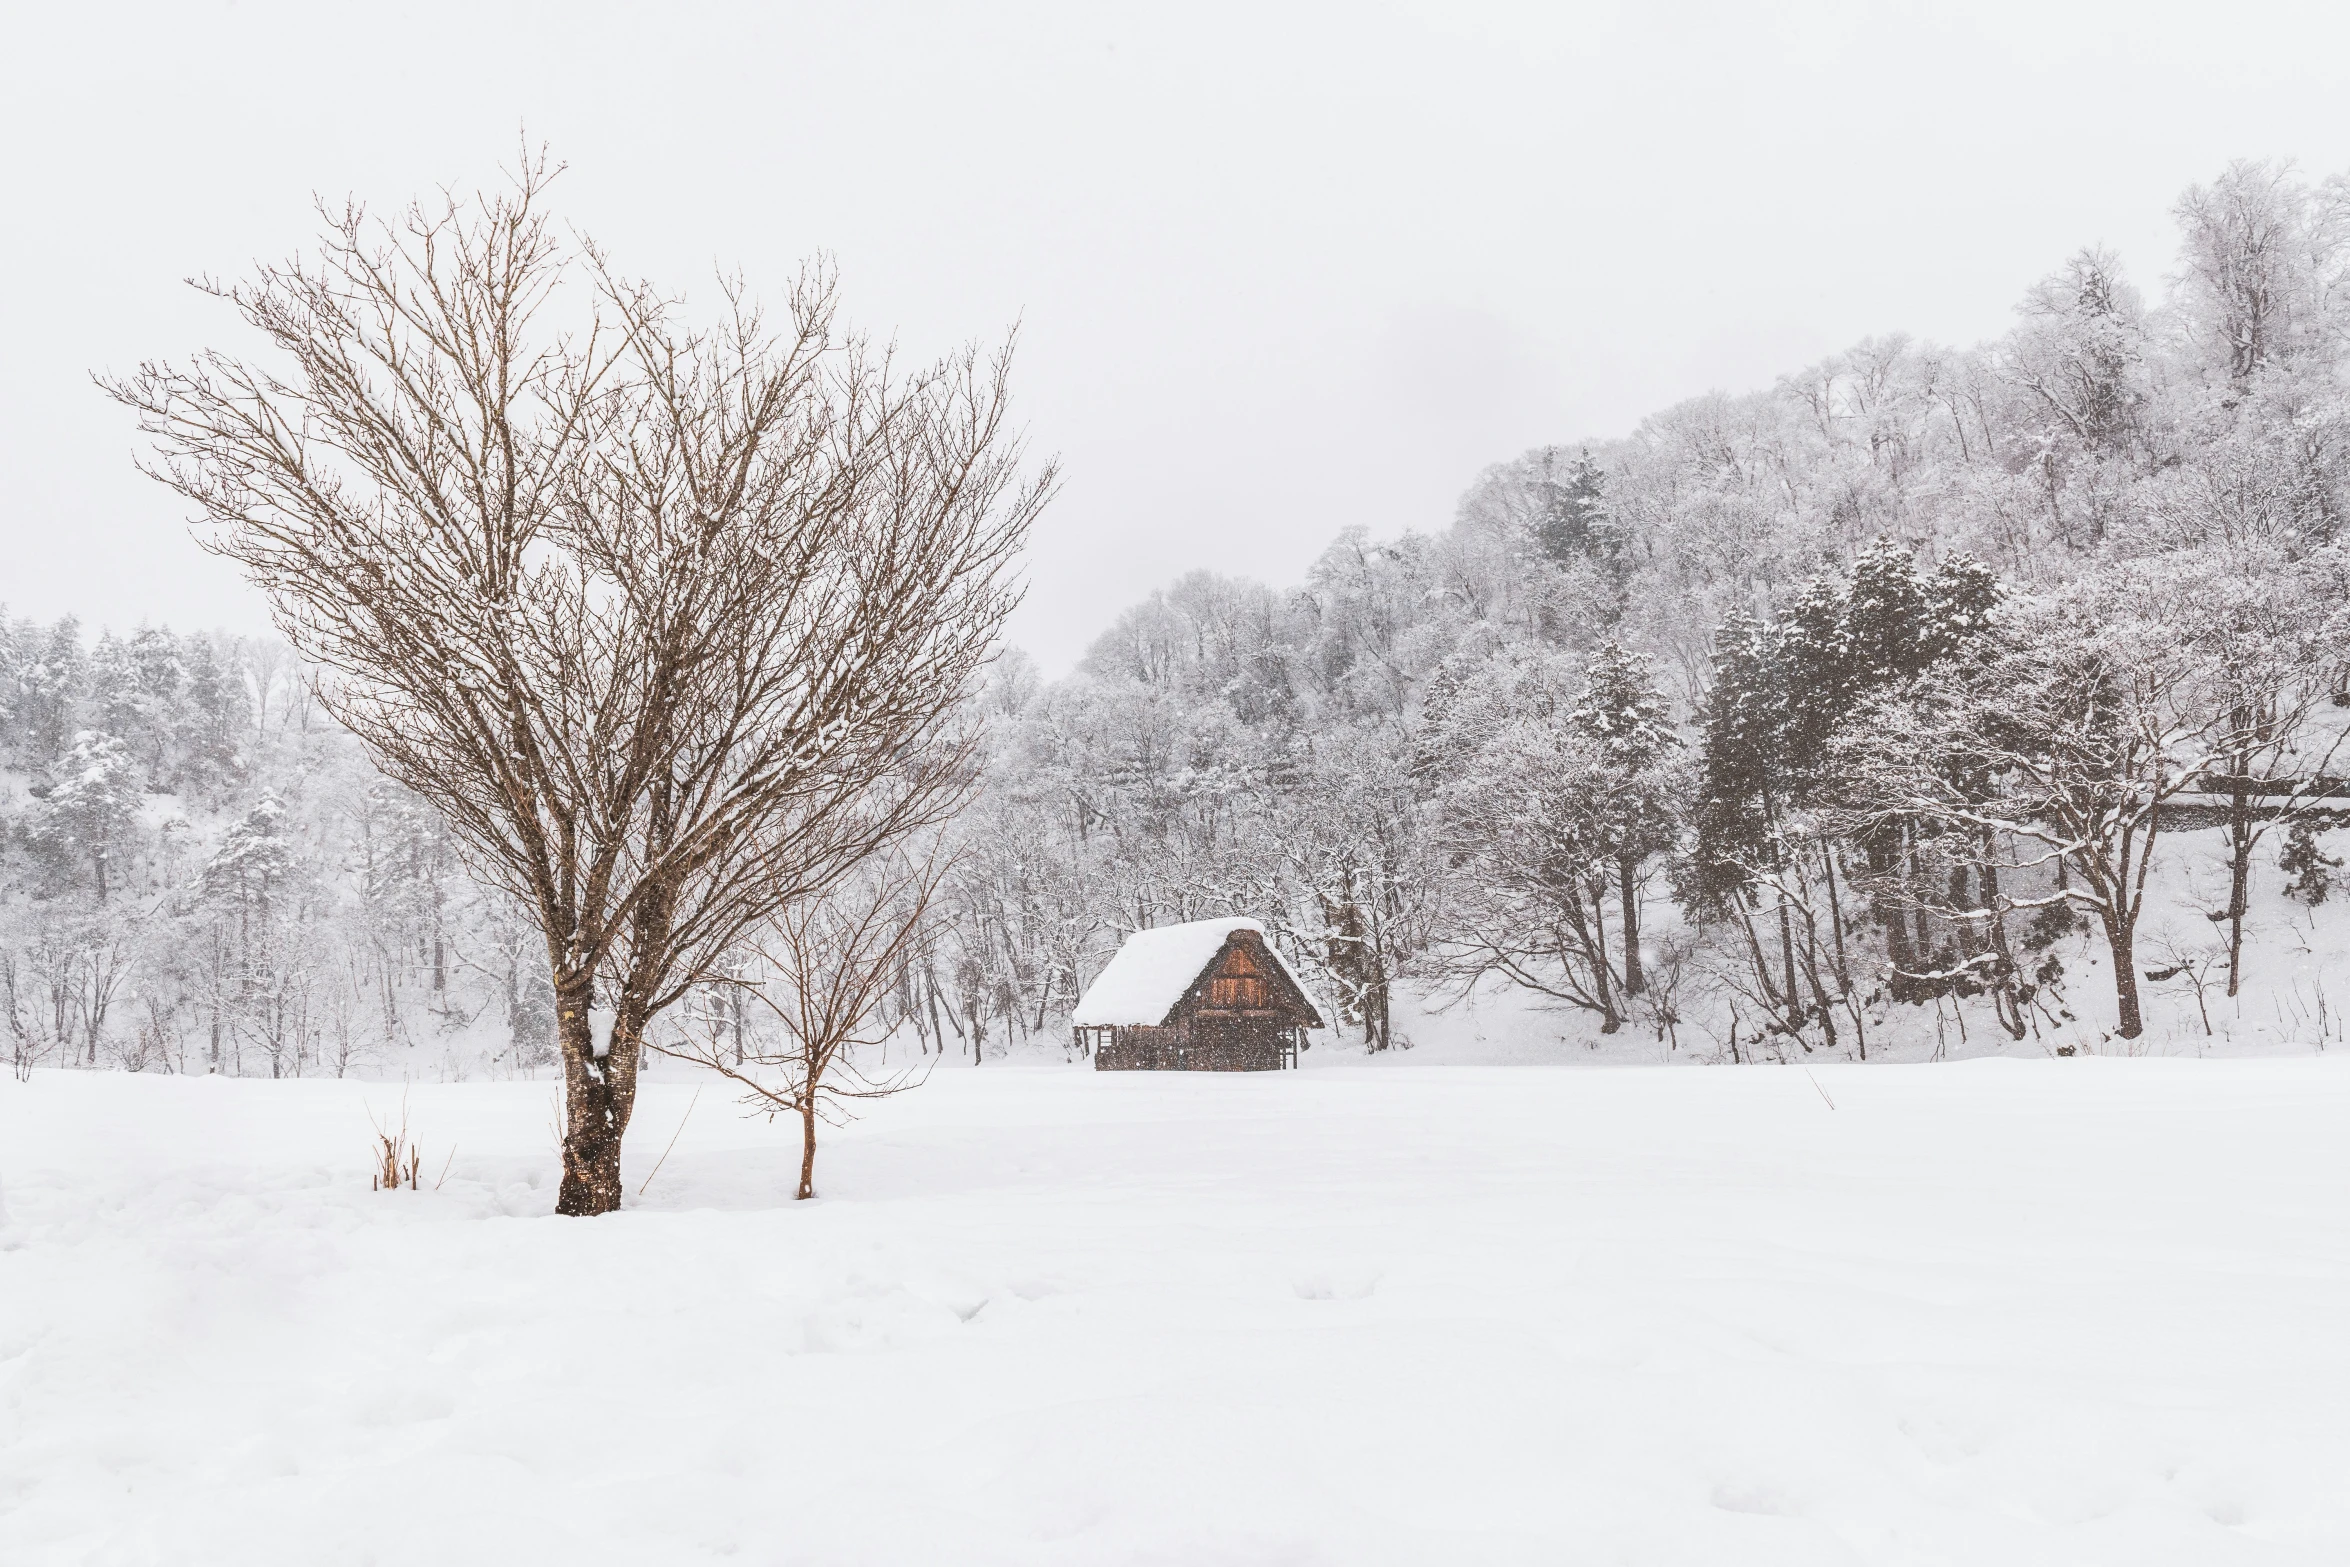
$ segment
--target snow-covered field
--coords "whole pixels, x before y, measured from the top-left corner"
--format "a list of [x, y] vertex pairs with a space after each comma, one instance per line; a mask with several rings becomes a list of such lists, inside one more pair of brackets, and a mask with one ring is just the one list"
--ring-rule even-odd
[[[369, 1113], [399, 1115], [399, 1088], [49, 1072], [0, 1092], [0, 1563], [33, 1564], [810, 1563], [2339, 1563], [2350, 1559], [2350, 1061], [1998, 1060], [1936, 1065], [1726, 1070], [1355, 1065], [1237, 1078], [1032, 1067], [946, 1070], [831, 1141], [816, 1203], [791, 1203], [791, 1128], [744, 1121], [710, 1088], [634, 1211], [591, 1222], [552, 1218], [552, 1087], [528, 1082], [414, 1086], [405, 1110], [439, 1191], [368, 1191]], [[693, 1085], [655, 1083], [632, 1136], [632, 1191], [681, 1122]]]

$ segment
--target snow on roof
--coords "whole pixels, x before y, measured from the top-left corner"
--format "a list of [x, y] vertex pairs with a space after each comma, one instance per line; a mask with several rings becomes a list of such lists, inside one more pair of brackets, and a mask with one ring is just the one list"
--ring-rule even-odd
[[[1228, 918], [1190, 922], [1141, 930], [1128, 935], [1113, 958], [1084, 994], [1071, 1016], [1074, 1026], [1159, 1026], [1169, 1013], [1234, 931], [1244, 930], [1263, 935], [1263, 925], [1253, 918]], [[1288, 973], [1287, 966], [1275, 952], [1273, 958]]]

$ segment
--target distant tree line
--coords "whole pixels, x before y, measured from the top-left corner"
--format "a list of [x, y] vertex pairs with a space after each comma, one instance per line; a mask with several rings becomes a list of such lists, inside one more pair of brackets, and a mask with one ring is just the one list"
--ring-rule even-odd
[[72, 618], [47, 626], [0, 618], [0, 758], [10, 783], [0, 861], [0, 1047], [19, 1068], [40, 1062], [287, 1075], [379, 1068], [432, 1072], [524, 1069], [547, 1061], [553, 1038], [550, 994], [511, 907], [464, 875], [437, 815], [369, 768], [349, 736], [319, 713], [297, 660], [275, 641], [148, 629], [89, 638]]
[[[2108, 252], [2085, 250], [2026, 292], [2007, 336], [1972, 350], [1874, 338], [1749, 395], [1709, 395], [1658, 413], [1625, 438], [1536, 449], [1482, 474], [1447, 528], [1385, 541], [1345, 528], [1295, 588], [1194, 573], [1121, 614], [1064, 680], [1007, 653], [973, 702], [978, 794], [923, 853], [937, 870], [918, 927], [888, 946], [881, 1024], [909, 1049], [983, 1059], [1033, 1036], [1062, 1040], [1068, 1008], [1126, 931], [1190, 917], [1254, 913], [1322, 993], [1345, 1033], [1378, 1050], [1396, 1044], [1398, 991], [1443, 999], [1503, 986], [1590, 1021], [1731, 1059], [1870, 1050], [1872, 1024], [1907, 1006], [1958, 1007], [2014, 1038], [2075, 1014], [2129, 1037], [2145, 1028], [2140, 984], [2187, 973], [2231, 991], [2263, 960], [2246, 918], [2261, 879], [2313, 905], [2334, 890], [2350, 604], [2350, 185], [2247, 162], [2180, 199], [2177, 270], [2151, 305]], [[443, 816], [374, 771], [274, 643], [148, 631], [90, 638], [71, 622], [0, 633], [0, 753], [9, 775], [0, 895], [0, 987], [14, 1059], [254, 1072], [529, 1069], [554, 1059], [543, 922], [467, 875]], [[705, 1058], [742, 1065], [783, 1049], [742, 987], [765, 972], [750, 946], [706, 960], [663, 1026]], [[2212, 860], [2204, 946], [2146, 934], [2148, 877], [2190, 825]], [[2081, 956], [2110, 971], [2084, 989]]]
[[[2160, 306], [2148, 305], [2108, 252], [2086, 250], [2026, 292], [2008, 336], [1976, 350], [1875, 338], [1747, 396], [1710, 395], [1661, 412], [1625, 439], [1534, 450], [1483, 475], [1448, 529], [1381, 542], [1348, 529], [1294, 590], [1197, 573], [1124, 613], [1063, 681], [1008, 661], [986, 699], [993, 740], [984, 790], [903, 989], [904, 1012], [953, 1049], [1050, 1030], [1125, 930], [1207, 914], [1258, 913], [1371, 1049], [1389, 1045], [1396, 985], [1449, 995], [1497, 982], [1590, 1017], [1600, 1033], [1637, 1025], [1676, 1043], [1693, 1018], [1722, 1055], [1868, 1049], [1868, 1020], [1892, 1007], [1964, 1001], [2016, 1038], [2078, 1010], [2138, 1035], [2141, 976], [2211, 960], [2231, 992], [2257, 957], [2243, 937], [2250, 888], [2273, 861], [2294, 896], [2324, 899], [2345, 677], [2350, 488], [2350, 183], [2247, 162], [2180, 199], [2178, 269]], [[2141, 951], [2149, 870], [2183, 822], [2222, 829], [2210, 954]], [[2110, 995], [2067, 991], [2059, 943], [2086, 931], [2103, 950]]]

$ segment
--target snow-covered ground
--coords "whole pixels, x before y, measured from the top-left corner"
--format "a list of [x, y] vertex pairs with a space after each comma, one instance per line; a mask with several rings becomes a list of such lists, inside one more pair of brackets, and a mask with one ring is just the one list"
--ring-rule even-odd
[[[944, 1070], [830, 1142], [815, 1203], [791, 1202], [791, 1128], [744, 1121], [710, 1088], [633, 1210], [594, 1222], [552, 1218], [552, 1086], [526, 1082], [416, 1085], [405, 1102], [435, 1192], [368, 1191], [369, 1117], [400, 1114], [399, 1088], [46, 1072], [0, 1092], [0, 1563], [34, 1564], [789, 1563], [2339, 1563], [2350, 1559], [2350, 1060], [1993, 1060], [1934, 1065], [1725, 1070], [1357, 1065], [1235, 1078], [1021, 1066]], [[655, 1082], [631, 1138], [632, 1191], [687, 1115], [693, 1083]]]

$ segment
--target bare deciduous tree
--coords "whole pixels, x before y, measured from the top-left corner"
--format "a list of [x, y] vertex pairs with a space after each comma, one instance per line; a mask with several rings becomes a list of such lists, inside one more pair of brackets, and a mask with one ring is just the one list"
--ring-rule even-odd
[[[2007, 647], [1978, 667], [1940, 674], [1898, 701], [1868, 709], [1881, 774], [1869, 784], [1885, 815], [1957, 839], [1951, 856], [2031, 877], [2061, 871], [2049, 890], [2020, 897], [1993, 876], [1972, 908], [1946, 907], [1948, 917], [1995, 923], [2014, 913], [2065, 904], [2095, 916], [2113, 964], [2119, 1036], [2136, 1040], [2143, 1030], [2136, 966], [2136, 942], [2151, 870], [2169, 811], [2209, 776], [2231, 739], [2197, 704], [2193, 663], [2167, 627], [2084, 592], [2065, 602], [2039, 605], [2015, 621]], [[2106, 583], [2107, 598], [2124, 600], [2134, 583]]]
[[813, 1198], [818, 1123], [838, 1119], [850, 1102], [887, 1096], [915, 1085], [927, 1069], [873, 1075], [857, 1058], [858, 1048], [878, 1046], [889, 1032], [884, 1004], [906, 958], [919, 940], [921, 925], [944, 868], [936, 858], [922, 861], [873, 861], [829, 895], [802, 899], [773, 915], [753, 945], [765, 973], [757, 981], [737, 982], [738, 993], [755, 997], [780, 1028], [780, 1035], [730, 1039], [686, 1033], [675, 1046], [654, 1045], [659, 1052], [713, 1069], [745, 1089], [744, 1101], [757, 1113], [795, 1115], [802, 1125], [803, 1147], [797, 1198]]
[[1448, 944], [1437, 967], [1462, 996], [1491, 976], [1600, 1016], [1602, 1034], [1616, 1033], [1624, 1017], [1620, 953], [1611, 952], [1607, 933], [1618, 882], [1607, 775], [1597, 745], [1571, 731], [1520, 718], [1507, 724], [1478, 751], [1474, 765], [1444, 793], [1446, 846], [1459, 873]]
[[2213, 917], [2227, 927], [2226, 995], [2239, 994], [2244, 968], [2244, 936], [2255, 850], [2271, 829], [2309, 818], [2325, 808], [2336, 785], [2329, 774], [2348, 735], [2319, 720], [2332, 695], [2322, 653], [2339, 635], [2339, 609], [2318, 625], [2308, 598], [2293, 593], [2295, 572], [2283, 565], [2271, 571], [2233, 574], [2207, 557], [2197, 562], [2198, 591], [2181, 594], [2170, 618], [2201, 662], [2211, 720], [2224, 739], [2204, 788], [2224, 800], [2224, 839], [2230, 883], [2228, 901]]
[[[837, 325], [830, 272], [803, 271], [773, 325], [734, 281], [714, 326], [686, 327], [674, 300], [618, 273], [592, 242], [560, 240], [543, 207], [552, 168], [541, 154], [501, 192], [416, 205], [382, 223], [355, 206], [328, 212], [321, 250], [237, 284], [199, 282], [263, 338], [265, 358], [212, 352], [106, 383], [156, 444], [147, 470], [196, 505], [211, 547], [239, 562], [267, 592], [286, 637], [326, 671], [320, 696], [386, 772], [442, 811], [481, 872], [536, 912], [551, 967], [567, 1096], [560, 1213], [598, 1214], [621, 1203], [620, 1163], [647, 1023], [702, 978], [748, 928], [818, 894], [871, 851], [958, 802], [969, 762], [956, 711], [1016, 597], [1008, 567], [1051, 486], [1050, 468], [1027, 477], [1007, 417], [1008, 354], [965, 351], [912, 373]], [[591, 1003], [614, 1012], [608, 1042], [590, 1028]]]

